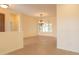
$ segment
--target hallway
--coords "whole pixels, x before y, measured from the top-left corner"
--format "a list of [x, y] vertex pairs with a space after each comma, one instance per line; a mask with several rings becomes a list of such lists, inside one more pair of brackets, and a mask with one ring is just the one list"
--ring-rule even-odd
[[10, 53], [7, 54], [10, 55], [79, 55], [79, 53], [76, 53], [72, 52], [59, 49], [56, 48], [56, 38], [50, 37], [48, 37], [44, 36], [46, 37], [42, 36], [38, 36], [34, 37], [26, 38], [24, 40], [24, 48], [20, 49]]

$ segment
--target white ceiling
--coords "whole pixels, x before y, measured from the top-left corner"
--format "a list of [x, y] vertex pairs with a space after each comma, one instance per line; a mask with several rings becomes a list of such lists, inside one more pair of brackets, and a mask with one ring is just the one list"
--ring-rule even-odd
[[56, 16], [56, 5], [54, 4], [16, 4], [14, 5], [10, 5], [10, 8], [14, 10], [18, 11], [31, 16], [39, 16], [41, 12], [44, 16]]

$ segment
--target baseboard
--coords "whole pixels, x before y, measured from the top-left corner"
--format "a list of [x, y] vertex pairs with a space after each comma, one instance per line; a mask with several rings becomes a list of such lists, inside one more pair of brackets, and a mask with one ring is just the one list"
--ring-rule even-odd
[[51, 34], [38, 34], [38, 36], [46, 36], [53, 37], [57, 37], [55, 35]]
[[34, 36], [24, 37], [24, 39], [32, 38], [37, 37], [39, 36], [38, 35]]
[[63, 48], [57, 47], [59, 49], [72, 52], [79, 53], [79, 51], [70, 49]]
[[20, 47], [18, 48], [9, 50], [5, 52], [1, 53], [0, 54], [1, 55], [7, 55], [9, 53], [17, 50], [22, 48], [24, 47]]
[[37, 37], [52, 37], [56, 39], [56, 37], [55, 36], [51, 36], [43, 35], [36, 35], [36, 36], [24, 37], [24, 39], [27, 39]]

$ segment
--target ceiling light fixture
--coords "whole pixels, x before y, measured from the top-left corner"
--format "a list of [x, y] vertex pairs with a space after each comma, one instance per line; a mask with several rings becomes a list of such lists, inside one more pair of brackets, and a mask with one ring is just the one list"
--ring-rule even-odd
[[39, 23], [41, 26], [44, 24], [43, 18], [43, 14], [40, 14], [40, 18]]
[[7, 4], [0, 4], [0, 7], [3, 8], [8, 8], [10, 6]]

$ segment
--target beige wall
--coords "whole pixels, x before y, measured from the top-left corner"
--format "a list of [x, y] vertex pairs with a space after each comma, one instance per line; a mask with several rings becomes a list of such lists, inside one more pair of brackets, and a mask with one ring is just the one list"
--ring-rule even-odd
[[44, 22], [48, 22], [49, 21], [52, 25], [52, 32], [48, 33], [50, 32], [44, 33], [46, 32], [39, 32], [38, 31], [39, 35], [48, 36], [56, 37], [57, 35], [56, 36], [57, 28], [55, 27], [57, 27], [56, 23], [57, 25], [56, 21], [56, 17], [55, 16], [53, 17], [47, 17], [43, 19], [45, 19]]
[[39, 35], [50, 36], [56, 37], [56, 31], [57, 33], [56, 26], [56, 17], [47, 17], [46, 16], [45, 21], [46, 23], [49, 19], [49, 22], [53, 24], [52, 26], [53, 30], [52, 28], [53, 32], [49, 33], [45, 33], [41, 32], [38, 31], [38, 24], [39, 18], [37, 17], [38, 18], [30, 16], [22, 14], [21, 16], [22, 22], [22, 26], [23, 30], [22, 28], [24, 35], [24, 37], [30, 37]]
[[72, 51], [79, 52], [79, 5], [57, 5], [57, 46], [58, 48]]
[[24, 37], [28, 37], [35, 36], [39, 35], [50, 36], [56, 37], [56, 30], [57, 32], [56, 27], [56, 17], [47, 17], [46, 16], [45, 21], [46, 23], [49, 19], [49, 22], [53, 24], [52, 26], [53, 30], [52, 28], [53, 32], [49, 33], [45, 33], [41, 32], [38, 31], [38, 24], [39, 18], [34, 17], [22, 14], [21, 16], [22, 22], [22, 26], [23, 30], [22, 28], [24, 35]]
[[10, 17], [9, 19], [10, 15], [10, 11], [6, 9], [1, 9], [0, 7], [0, 13], [4, 13], [5, 15], [5, 30], [7, 31], [3, 32], [0, 32], [0, 54], [5, 54], [14, 50], [21, 48], [23, 48], [23, 33], [21, 32], [16, 31], [14, 32], [15, 31], [10, 31], [10, 26], [9, 28], [10, 23], [9, 25]]
[[10, 19], [11, 31], [18, 31], [18, 26], [19, 22], [18, 24], [17, 14], [11, 13], [10, 15]]
[[37, 36], [37, 23], [38, 19], [30, 16], [24, 15], [22, 15], [22, 26], [23, 30], [22, 28], [24, 35], [25, 39], [26, 37]]
[[0, 54], [6, 54], [13, 51], [18, 49], [23, 48], [23, 34], [20, 32], [0, 32]]

